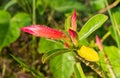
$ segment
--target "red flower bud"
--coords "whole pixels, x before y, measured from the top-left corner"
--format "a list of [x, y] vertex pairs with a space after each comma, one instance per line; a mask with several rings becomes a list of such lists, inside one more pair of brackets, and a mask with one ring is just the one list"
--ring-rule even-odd
[[53, 29], [43, 25], [34, 25], [30, 26], [21, 28], [21, 30], [28, 33], [38, 37], [42, 37], [56, 39], [61, 39], [65, 37], [65, 34], [58, 30]]
[[71, 23], [71, 27], [72, 25], [71, 29], [75, 31], [76, 31], [77, 26], [76, 19], [76, 11], [74, 11], [72, 16]]
[[74, 30], [70, 29], [69, 28], [69, 33], [72, 41], [75, 46], [77, 47], [78, 45], [78, 36], [76, 32]]
[[96, 35], [96, 43], [98, 47], [102, 52], [103, 50], [103, 46], [101, 41], [99, 37]]

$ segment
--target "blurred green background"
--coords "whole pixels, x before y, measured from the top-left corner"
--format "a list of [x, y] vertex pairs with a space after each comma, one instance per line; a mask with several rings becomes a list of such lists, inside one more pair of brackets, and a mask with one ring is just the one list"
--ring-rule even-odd
[[[53, 59], [48, 63], [43, 64], [41, 61], [42, 55], [48, 51], [52, 49], [56, 49], [59, 47], [63, 47], [63, 45], [55, 43], [55, 42], [42, 38], [34, 37], [31, 35], [21, 32], [19, 28], [27, 26], [34, 24], [41, 24], [54, 28], [62, 30], [64, 30], [65, 21], [67, 17], [71, 15], [74, 10], [78, 11], [77, 12], [77, 18], [78, 32], [82, 27], [86, 21], [96, 14], [102, 13], [108, 16], [109, 17], [106, 23], [96, 31], [90, 35], [87, 39], [89, 45], [92, 46], [92, 43], [95, 43], [95, 35], [99, 35], [103, 42], [105, 49], [106, 53], [107, 53], [110, 60], [117, 76], [117, 78], [120, 78], [120, 64], [119, 66], [120, 58], [120, 3], [119, 5], [120, 0], [0, 0], [0, 78], [36, 78], [36, 73], [41, 78], [75, 78], [73, 72], [73, 67], [70, 66], [75, 63], [74, 59], [75, 60], [71, 55], [73, 55], [71, 53], [64, 55], [58, 56]], [[87, 78], [97, 78], [96, 74], [88, 67], [87, 68], [83, 62], [82, 66]], [[107, 1], [110, 12], [106, 9], [106, 6], [105, 1]], [[104, 62], [100, 64], [104, 67]], [[15, 58], [14, 56], [18, 57], [19, 58]], [[14, 55], [13, 58], [11, 55]], [[96, 50], [98, 50], [97, 47]], [[68, 56], [70, 57], [65, 57]], [[18, 60], [17, 62], [15, 61]]]

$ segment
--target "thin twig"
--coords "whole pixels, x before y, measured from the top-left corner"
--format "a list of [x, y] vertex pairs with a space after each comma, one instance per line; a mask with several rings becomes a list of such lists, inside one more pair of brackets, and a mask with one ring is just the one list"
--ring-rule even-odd
[[103, 72], [101, 68], [94, 62], [90, 62], [82, 58], [83, 57], [76, 56], [77, 59], [81, 61], [85, 64], [87, 65], [85, 66], [88, 66], [93, 70], [102, 78], [107, 78], [104, 76], [106, 76]]
[[112, 8], [113, 8], [118, 5], [120, 1], [118, 0], [116, 0], [116, 1], [109, 5], [108, 7], [104, 8], [97, 13], [103, 13], [107, 11], [107, 8], [111, 9]]

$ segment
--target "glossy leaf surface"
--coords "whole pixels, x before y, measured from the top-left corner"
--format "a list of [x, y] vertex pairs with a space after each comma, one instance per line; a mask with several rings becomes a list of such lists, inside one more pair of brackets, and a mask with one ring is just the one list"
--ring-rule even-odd
[[87, 21], [78, 34], [79, 36], [79, 40], [85, 39], [86, 38], [96, 30], [101, 27], [103, 23], [107, 20], [108, 17], [106, 15], [100, 14], [98, 14], [94, 16]]
[[54, 76], [54, 78], [56, 77], [59, 78], [70, 78], [72, 76], [74, 69], [75, 60], [73, 56], [74, 54], [70, 52], [69, 53], [65, 53], [55, 57], [56, 58], [51, 59], [50, 64], [50, 68]]
[[[41, 53], [46, 53], [51, 50], [56, 49], [64, 46], [60, 43], [58, 43], [52, 40], [43, 38], [40, 38], [38, 46], [38, 52]], [[52, 45], [51, 46], [51, 44], [52, 44]]]

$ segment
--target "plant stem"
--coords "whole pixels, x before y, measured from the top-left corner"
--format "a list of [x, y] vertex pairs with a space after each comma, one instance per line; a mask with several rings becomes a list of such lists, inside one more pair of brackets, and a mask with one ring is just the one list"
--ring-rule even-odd
[[32, 16], [33, 20], [33, 24], [36, 24], [36, 0], [33, 0], [33, 16], [32, 14], [33, 18]]
[[119, 27], [117, 23], [114, 15], [113, 16], [114, 21], [116, 29], [116, 30], [118, 34], [118, 36], [120, 36], [120, 32]]
[[106, 63], [108, 69], [112, 77], [112, 78], [116, 78], [115, 72], [114, 72], [110, 62], [107, 55], [104, 51], [101, 51], [104, 57], [104, 59]]
[[3, 78], [4, 78], [6, 69], [6, 66], [4, 62], [3, 64], [2, 75]]
[[[36, 0], [33, 0], [33, 7], [32, 5], [33, 10], [31, 11], [33, 11], [32, 16], [32, 21], [33, 25], [36, 24]], [[31, 44], [32, 57], [35, 58], [35, 55], [34, 57], [35, 53], [36, 41], [36, 37], [32, 36], [32, 46]]]
[[107, 0], [105, 0], [105, 4], [106, 4], [109, 15], [112, 23], [112, 27], [115, 35], [115, 39], [118, 47], [120, 48], [120, 43], [118, 39], [118, 37], [115, 26], [114, 20], [112, 16], [112, 14], [109, 7], [108, 8], [108, 4]]
[[[75, 65], [76, 69], [76, 73], [74, 74], [76, 74], [76, 78], [81, 78], [79, 77], [83, 78], [86, 78], [82, 68], [80, 62], [77, 62]], [[79, 75], [80, 75], [81, 76], [79, 76]]]
[[[113, 8], [118, 5], [120, 1], [118, 0], [116, 0], [116, 1], [109, 5], [108, 8], [111, 8], [109, 9]], [[97, 13], [103, 13], [107, 11], [107, 8], [104, 8]]]
[[107, 38], [111, 33], [109, 31], [102, 37], [101, 41], [104, 42], [105, 38], [106, 40]]
[[95, 62], [91, 62], [84, 59], [78, 56], [76, 56], [77, 59], [81, 61], [85, 64], [87, 65], [85, 66], [88, 66], [93, 70], [102, 78], [106, 78], [105, 75], [101, 69]]
[[[115, 27], [114, 28], [115, 24], [112, 16], [111, 10], [110, 12], [110, 7], [107, 6], [109, 6], [107, 0], [105, 0], [105, 4], [106, 4], [109, 15], [111, 20], [113, 29], [114, 30], [115, 38], [118, 46], [119, 48], [119, 43], [117, 33]], [[116, 78], [116, 76], [113, 70], [110, 62], [108, 58], [106, 53], [103, 51], [105, 50], [101, 51], [104, 57], [104, 59], [106, 63], [108, 69], [112, 77], [112, 78]]]

